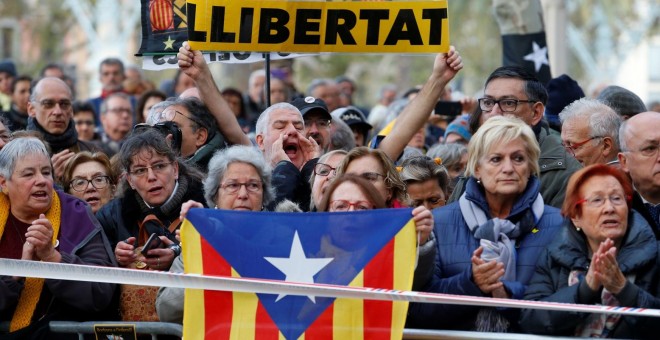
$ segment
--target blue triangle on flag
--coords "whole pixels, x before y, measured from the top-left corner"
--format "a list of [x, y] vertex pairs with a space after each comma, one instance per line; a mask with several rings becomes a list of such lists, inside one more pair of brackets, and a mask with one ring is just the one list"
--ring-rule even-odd
[[[201, 235], [235, 270], [242, 277], [285, 280], [287, 275], [272, 262], [286, 262], [291, 257], [297, 235], [306, 259], [314, 258], [329, 259], [313, 276], [313, 283], [348, 285], [411, 218], [411, 209], [382, 209], [365, 212], [335, 213], [291, 213], [247, 212], [205, 209], [191, 209], [186, 216]], [[334, 302], [334, 298], [268, 294], [258, 294], [260, 301], [286, 339], [296, 339]], [[309, 265], [298, 268], [309, 271]]]

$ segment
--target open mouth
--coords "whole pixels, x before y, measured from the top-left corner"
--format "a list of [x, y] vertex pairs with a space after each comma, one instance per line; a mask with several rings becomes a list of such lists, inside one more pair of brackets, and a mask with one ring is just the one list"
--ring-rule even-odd
[[46, 191], [37, 191], [33, 193], [32, 192], [32, 196], [38, 199], [44, 199], [48, 197], [48, 195]]
[[97, 197], [88, 197], [87, 199], [86, 197], [86, 202], [91, 205], [94, 205], [100, 203], [100, 199]]
[[602, 226], [605, 227], [615, 227], [619, 225], [620, 224], [618, 220], [614, 219], [608, 219], [604, 221], [603, 220]]
[[294, 143], [289, 143], [285, 145], [284, 146], [283, 148], [287, 156], [291, 157], [293, 156], [294, 158], [297, 154], [298, 150], [298, 145]]
[[162, 186], [157, 186], [159, 187], [154, 187], [148, 190], [148, 193], [152, 194], [156, 194], [160, 192], [163, 188]]

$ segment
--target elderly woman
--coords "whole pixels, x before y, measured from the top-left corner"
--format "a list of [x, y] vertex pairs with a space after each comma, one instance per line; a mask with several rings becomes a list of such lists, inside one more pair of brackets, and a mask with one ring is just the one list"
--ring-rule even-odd
[[[98, 211], [97, 216], [115, 251], [116, 258], [121, 266], [144, 269], [168, 270], [173, 260], [181, 251], [175, 236], [175, 231], [180, 225], [179, 214], [183, 203], [191, 199], [203, 202], [203, 192], [199, 174], [178, 159], [163, 136], [152, 128], [142, 132], [129, 136], [123, 144], [119, 154], [119, 160], [126, 174], [124, 191]], [[143, 245], [149, 236], [155, 232], [167, 247], [150, 250], [138, 258], [135, 248]]]
[[444, 206], [448, 197], [448, 177], [446, 169], [442, 164], [439, 158], [434, 159], [424, 156], [414, 156], [404, 160], [401, 165], [400, 175], [406, 186], [406, 190], [408, 198], [408, 205], [412, 207], [423, 206], [430, 210]]
[[[626, 176], [617, 169], [601, 164], [587, 167], [575, 173], [570, 179], [561, 213], [569, 219], [568, 224], [544, 252], [525, 294], [525, 299], [579, 304], [599, 304], [613, 306], [648, 308], [659, 308], [660, 304], [654, 297], [658, 292], [658, 246], [652, 229], [641, 215], [630, 208], [633, 189]], [[660, 328], [655, 320], [612, 314], [597, 314], [551, 311], [534, 309], [523, 311], [520, 326], [530, 332], [564, 336], [630, 338], [656, 338]]]
[[[438, 244], [435, 274], [423, 289], [430, 292], [489, 297], [522, 299], [526, 285], [534, 272], [535, 265], [542, 250], [553, 238], [562, 223], [562, 217], [557, 209], [545, 205], [539, 192], [538, 167], [539, 148], [532, 129], [518, 118], [494, 117], [487, 121], [472, 138], [469, 145], [469, 157], [466, 173], [468, 179], [466, 191], [459, 201], [434, 210], [435, 232]], [[409, 312], [408, 327], [492, 331], [509, 331], [517, 329], [518, 310], [484, 308], [468, 306], [413, 304]]]
[[463, 174], [467, 164], [467, 148], [465, 145], [457, 143], [450, 143], [448, 144], [438, 144], [434, 146], [428, 151], [426, 155], [434, 159], [436, 158], [440, 158], [444, 167], [446, 168], [449, 178], [449, 189], [447, 198], [452, 195], [453, 190], [461, 175]]
[[[255, 211], [261, 211], [265, 205], [274, 199], [274, 194], [271, 184], [271, 169], [266, 163], [262, 153], [254, 147], [244, 146], [233, 146], [216, 153], [209, 162], [209, 171], [204, 183], [204, 196], [208, 205], [217, 209]], [[161, 321], [182, 323], [183, 317], [183, 289], [163, 287], [159, 290], [156, 306]], [[203, 208], [202, 204], [195, 201], [188, 201], [182, 207], [181, 214], [184, 218], [189, 208]], [[175, 260], [170, 271], [175, 272], [183, 272], [183, 262], [180, 255]]]
[[[115, 265], [110, 246], [99, 225], [86, 204], [76, 198], [53, 189], [53, 168], [48, 151], [41, 141], [32, 137], [22, 137], [9, 142], [0, 152], [0, 206], [0, 257], [4, 258], [46, 262], [109, 266]], [[115, 284], [91, 282], [0, 276], [0, 321], [10, 321], [11, 335], [18, 339], [51, 339], [48, 323], [52, 320], [86, 321], [107, 318], [99, 313], [109, 306], [115, 290]]]
[[334, 150], [326, 153], [321, 156], [316, 164], [312, 175], [310, 178], [311, 192], [310, 211], [315, 211], [332, 179], [335, 177], [337, 168], [348, 152], [341, 150]]
[[66, 164], [63, 176], [64, 190], [68, 193], [79, 198], [88, 203], [94, 213], [98, 212], [98, 210], [113, 198], [116, 188], [117, 180], [112, 171], [112, 167], [109, 159], [107, 155], [103, 153], [92, 153], [84, 151], [76, 154]]

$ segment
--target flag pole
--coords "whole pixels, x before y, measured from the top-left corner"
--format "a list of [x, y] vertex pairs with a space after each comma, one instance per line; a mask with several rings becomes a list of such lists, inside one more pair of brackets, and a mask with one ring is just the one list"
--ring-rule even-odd
[[270, 95], [270, 82], [271, 78], [270, 65], [270, 52], [264, 54], [265, 58], [265, 66], [266, 80], [264, 86], [265, 97], [266, 107], [270, 107], [271, 106]]

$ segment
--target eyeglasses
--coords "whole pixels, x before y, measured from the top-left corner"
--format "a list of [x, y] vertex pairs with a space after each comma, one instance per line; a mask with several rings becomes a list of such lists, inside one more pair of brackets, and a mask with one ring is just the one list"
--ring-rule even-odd
[[590, 137], [590, 138], [581, 142], [576, 143], [572, 144], [568, 144], [563, 142], [561, 143], [564, 148], [573, 156], [575, 156], [575, 151], [590, 141], [594, 139], [600, 138], [604, 138], [601, 136], [593, 136], [595, 137]]
[[86, 125], [90, 126], [94, 125], [94, 121], [90, 120], [76, 120], [75, 123], [75, 125], [79, 126], [80, 125]]
[[128, 108], [111, 108], [113, 109], [108, 109], [107, 112], [115, 114], [120, 114], [125, 113], [130, 114], [132, 113], [132, 109]]
[[411, 206], [415, 207], [424, 205], [424, 203], [428, 203], [431, 206], [444, 206], [446, 202], [446, 199], [439, 198], [437, 197], [430, 197], [430, 198], [415, 200], [411, 200]]
[[629, 150], [624, 152], [637, 152], [641, 154], [642, 156], [647, 157], [656, 157], [658, 153], [659, 146], [657, 142], [655, 143], [651, 143], [640, 148], [636, 150]]
[[381, 176], [384, 179], [387, 176], [374, 172], [365, 172], [357, 175], [371, 182], [377, 182]]
[[221, 185], [221, 188], [228, 193], [235, 193], [239, 191], [242, 186], [244, 186], [248, 192], [255, 193], [262, 191], [262, 182], [258, 181], [238, 182], [231, 181]]
[[160, 122], [165, 121], [173, 121], [176, 115], [177, 114], [178, 114], [188, 119], [194, 123], [199, 125], [197, 121], [177, 110], [165, 110], [160, 113], [160, 115], [155, 116], [159, 119], [156, 120]]
[[97, 176], [89, 180], [85, 178], [74, 178], [70, 183], [71, 188], [76, 191], [80, 192], [84, 192], [87, 188], [89, 183], [96, 189], [102, 189], [108, 186], [110, 182], [109, 176]]
[[588, 206], [593, 208], [597, 208], [603, 206], [608, 199], [614, 206], [620, 206], [625, 205], [627, 201], [631, 199], [631, 197], [620, 194], [614, 194], [607, 197], [599, 196], [599, 195], [589, 198], [584, 198], [576, 202], [576, 206], [577, 205], [584, 203]]
[[40, 105], [44, 107], [46, 109], [51, 109], [55, 107], [57, 105], [59, 105], [60, 109], [65, 110], [69, 110], [72, 106], [72, 102], [69, 100], [64, 99], [62, 100], [57, 101], [49, 99], [45, 99], [41, 101], [40, 100]]
[[160, 162], [154, 164], [150, 166], [142, 167], [137, 167], [135, 168], [131, 171], [129, 171], [129, 175], [130, 174], [137, 177], [141, 177], [145, 176], [148, 172], [149, 169], [153, 169], [151, 170], [156, 174], [160, 174], [164, 173], [167, 169], [173, 162]]
[[323, 163], [317, 163], [314, 168], [314, 172], [316, 175], [325, 177], [330, 175], [332, 173], [333, 178], [336, 174], [336, 168], [335, 168]]
[[480, 107], [483, 111], [488, 112], [492, 110], [497, 103], [503, 112], [512, 112], [516, 110], [518, 103], [524, 102], [525, 103], [534, 103], [538, 101], [530, 100], [504, 99], [496, 100], [491, 98], [482, 98], [478, 99]]
[[331, 124], [331, 120], [323, 119], [306, 119], [305, 118], [304, 123], [306, 127], [310, 127], [314, 124], [316, 124], [318, 128], [328, 128]]
[[374, 209], [374, 205], [367, 201], [358, 201], [352, 202], [345, 200], [335, 200], [330, 202], [330, 211], [349, 211], [352, 206], [355, 211], [361, 211], [370, 210]]

